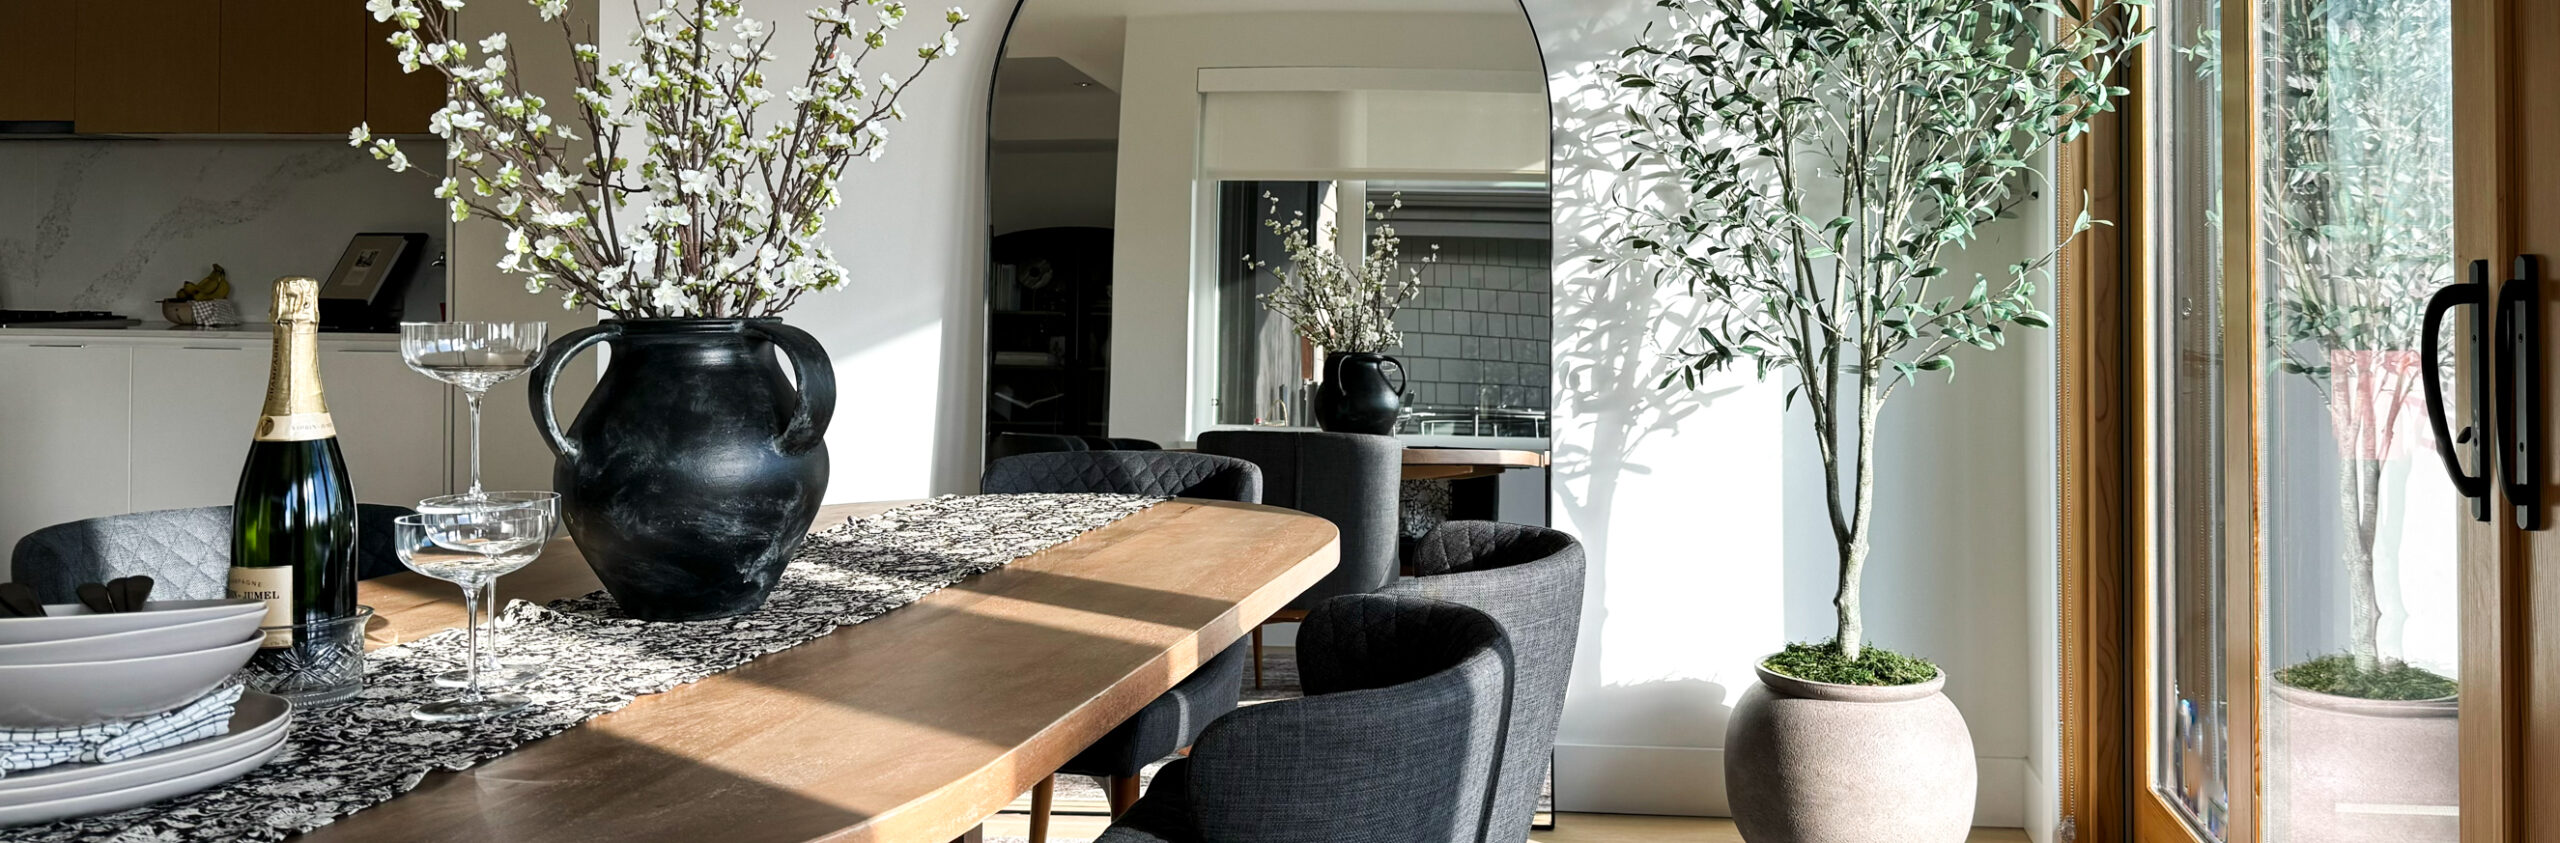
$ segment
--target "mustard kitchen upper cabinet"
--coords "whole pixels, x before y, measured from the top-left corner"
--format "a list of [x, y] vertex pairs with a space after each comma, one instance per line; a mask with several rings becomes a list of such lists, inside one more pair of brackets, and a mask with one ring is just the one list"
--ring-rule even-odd
[[75, 130], [86, 133], [175, 133], [220, 131], [221, 78], [218, 57], [222, 3], [214, 0], [120, 0], [114, 3], [53, 3], [86, 6], [90, 13], [79, 15], [75, 29]]
[[68, 121], [75, 118], [74, 52], [77, 4], [60, 0], [0, 0], [0, 121]]
[[220, 30], [218, 56], [220, 86], [219, 131], [227, 133], [343, 134], [366, 119], [367, 75], [365, 41], [370, 20], [363, 4], [352, 0], [220, 0]]

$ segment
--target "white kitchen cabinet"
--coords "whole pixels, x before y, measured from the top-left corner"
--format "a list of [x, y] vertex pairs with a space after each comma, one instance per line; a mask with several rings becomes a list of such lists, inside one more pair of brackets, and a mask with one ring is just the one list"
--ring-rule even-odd
[[262, 403], [270, 353], [264, 343], [225, 342], [169, 346], [144, 346], [133, 349], [131, 454], [129, 470], [132, 511], [141, 511], [231, 504]]
[[366, 348], [332, 348], [324, 345], [320, 357], [322, 381], [359, 502], [413, 505], [418, 500], [447, 493], [448, 438], [445, 423], [449, 388], [407, 368], [396, 347]]
[[125, 345], [85, 343], [75, 340], [0, 343], [0, 549], [11, 551], [25, 534], [55, 523], [128, 511], [129, 404], [132, 349]]
[[[263, 400], [272, 352], [269, 339], [246, 331], [175, 337], [153, 333], [0, 336], [0, 557], [12, 552], [17, 539], [37, 528], [68, 521], [130, 512], [230, 504]], [[322, 380], [359, 501], [407, 505], [449, 491], [448, 387], [406, 369], [392, 341], [324, 337], [319, 350]]]

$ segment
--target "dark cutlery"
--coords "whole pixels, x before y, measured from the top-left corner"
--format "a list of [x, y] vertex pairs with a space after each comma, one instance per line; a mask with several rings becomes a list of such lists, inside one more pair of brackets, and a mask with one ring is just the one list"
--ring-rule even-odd
[[121, 611], [128, 612], [142, 611], [155, 582], [151, 577], [140, 575], [136, 575], [113, 580], [107, 584], [110, 596]]
[[83, 583], [76, 587], [77, 600], [94, 612], [102, 614], [111, 613], [117, 611], [105, 586], [98, 583]]
[[34, 590], [23, 583], [0, 583], [0, 609], [5, 609], [9, 614], [20, 617], [44, 617], [46, 613]]

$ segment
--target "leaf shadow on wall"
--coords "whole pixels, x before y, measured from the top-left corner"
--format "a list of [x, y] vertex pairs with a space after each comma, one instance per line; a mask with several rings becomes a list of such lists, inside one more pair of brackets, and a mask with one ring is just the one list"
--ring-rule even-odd
[[[1578, 533], [1594, 562], [1587, 579], [1582, 642], [1571, 692], [1580, 723], [1568, 722], [1562, 742], [1677, 747], [1719, 747], [1735, 689], [1693, 653], [1716, 627], [1694, 607], [1689, 618], [1616, 618], [1615, 614], [1664, 614], [1657, 606], [1624, 607], [1621, 601], [1644, 586], [1623, 584], [1612, 594], [1612, 580], [1652, 581], [1660, 567], [1717, 568], [1743, 561], [1715, 559], [1710, 535], [1669, 556], [1653, 541], [1613, 542], [1613, 528], [1628, 480], [1695, 470], [1686, 466], [1658, 466], [1647, 458], [1648, 448], [1676, 437], [1684, 423], [1742, 390], [1728, 385], [1692, 391], [1654, 388], [1672, 364], [1666, 339], [1690, 336], [1705, 313], [1699, 301], [1661, 291], [1613, 243], [1623, 230], [1616, 208], [1632, 194], [1651, 195], [1643, 181], [1618, 170], [1625, 155], [1612, 132], [1625, 106], [1608, 60], [1572, 62], [1551, 45], [1610, 44], [1623, 20], [1570, 19], [1566, 32], [1546, 31], [1554, 138], [1550, 171], [1555, 249], [1554, 315], [1555, 424], [1551, 469], [1555, 522]], [[1613, 641], [1613, 632], [1661, 626], [1668, 621], [1686, 629], [1689, 641]], [[1612, 659], [1618, 649], [1686, 651]], [[1777, 443], [1735, 442], [1732, 447], [1775, 449]], [[1559, 776], [1559, 787], [1578, 788], [1568, 776]]]

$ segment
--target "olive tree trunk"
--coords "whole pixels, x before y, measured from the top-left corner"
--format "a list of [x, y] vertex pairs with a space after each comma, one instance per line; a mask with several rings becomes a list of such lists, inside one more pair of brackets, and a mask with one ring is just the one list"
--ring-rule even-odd
[[2357, 670], [2371, 672], [2380, 666], [2378, 635], [2380, 609], [2375, 569], [2375, 551], [2383, 462], [2372, 457], [2352, 456], [2341, 459], [2339, 469], [2341, 514], [2347, 541], [2342, 549], [2346, 565], [2350, 603], [2350, 655]]
[[[1834, 533], [1839, 575], [1834, 601], [1837, 618], [1835, 643], [1844, 658], [1854, 661], [1862, 656], [1864, 635], [1861, 596], [1863, 570], [1870, 552], [1870, 514], [1874, 488], [1874, 447], [1878, 415], [1883, 400], [1881, 386], [1870, 371], [1860, 376], [1855, 399], [1858, 403], [1853, 429], [1842, 431], [1837, 413], [1817, 413], [1815, 421], [1824, 463], [1827, 503]], [[1840, 440], [1844, 432], [1854, 437], [1854, 452], [1843, 455]], [[1843, 476], [1843, 460], [1847, 461], [1848, 477]]]

